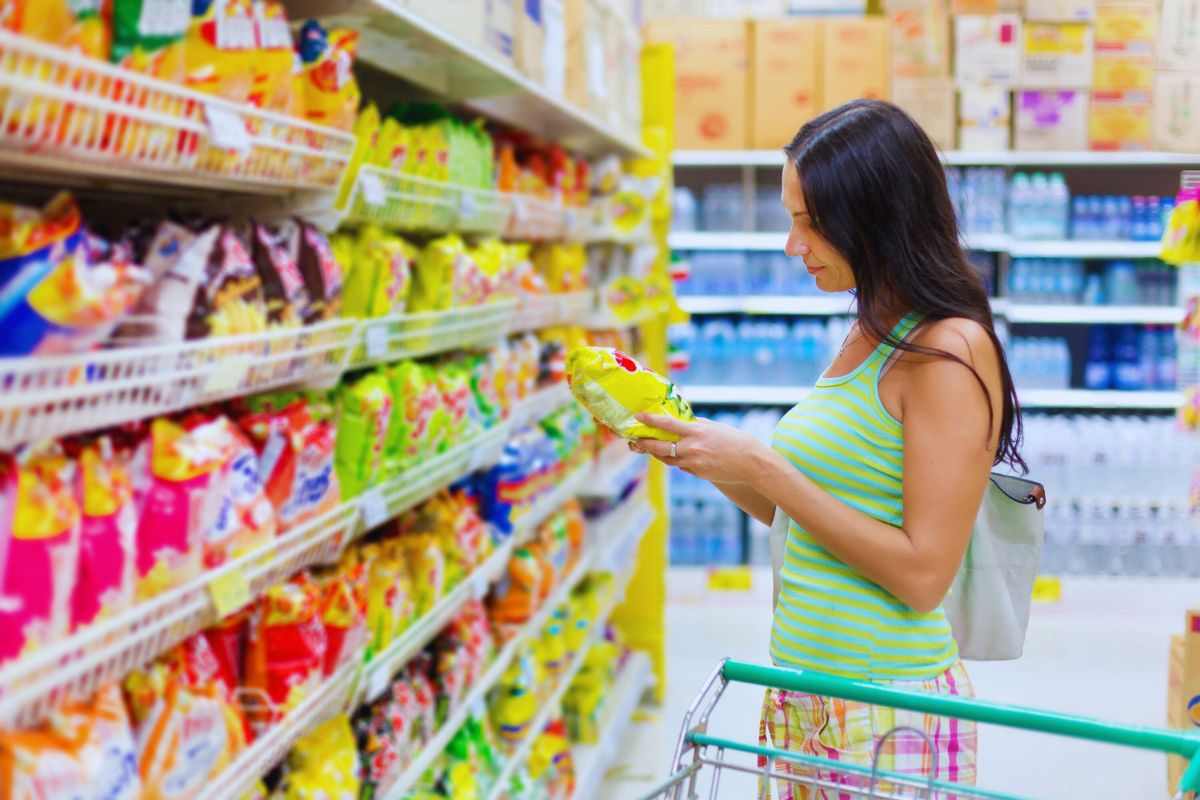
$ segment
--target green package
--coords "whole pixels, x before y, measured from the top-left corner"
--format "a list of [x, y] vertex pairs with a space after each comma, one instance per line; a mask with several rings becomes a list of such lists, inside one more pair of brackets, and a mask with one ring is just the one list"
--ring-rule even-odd
[[382, 473], [383, 458], [393, 402], [390, 385], [383, 372], [375, 371], [344, 387], [339, 397], [339, 409], [334, 458], [334, 464], [344, 498], [354, 497], [377, 481]]

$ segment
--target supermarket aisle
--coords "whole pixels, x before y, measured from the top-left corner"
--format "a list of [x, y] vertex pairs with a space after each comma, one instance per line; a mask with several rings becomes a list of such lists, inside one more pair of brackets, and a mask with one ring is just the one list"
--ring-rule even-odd
[[[1022, 661], [971, 665], [978, 695], [987, 699], [1103, 718], [1127, 724], [1164, 725], [1168, 636], [1181, 630], [1184, 608], [1196, 600], [1195, 587], [1184, 582], [1077, 579], [1065, 583], [1062, 603], [1036, 607]], [[669, 682], [665, 706], [634, 727], [621, 760], [599, 797], [621, 800], [635, 797], [665, 775], [682, 713], [709, 671], [722, 656], [735, 654], [750, 659], [764, 657], [769, 633], [769, 574], [757, 571], [752, 592], [714, 596], [705, 594], [702, 570], [673, 569], [668, 577]], [[991, 727], [981, 730], [980, 783], [988, 788], [1038, 798], [1090, 798], [1094, 800], [1166, 797], [1165, 765], [1162, 756]], [[741, 687], [726, 697], [711, 726], [713, 733], [746, 740], [755, 738], [761, 692]], [[722, 779], [720, 798], [753, 798], [754, 780], [746, 776], [730, 775]]]

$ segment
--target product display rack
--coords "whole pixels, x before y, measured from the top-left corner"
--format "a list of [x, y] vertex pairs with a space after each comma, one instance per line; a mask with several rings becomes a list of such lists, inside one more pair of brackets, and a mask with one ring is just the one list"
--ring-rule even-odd
[[600, 734], [596, 744], [576, 745], [573, 756], [576, 772], [576, 784], [574, 800], [591, 800], [596, 797], [607, 771], [619, 753], [626, 733], [632, 721], [633, 714], [653, 680], [651, 663], [644, 654], [635, 652], [631, 654], [619, 673], [605, 700], [607, 709], [600, 727]]
[[[451, 711], [435, 736], [426, 743], [420, 752], [391, 786], [379, 795], [384, 800], [401, 800], [444, 749], [454, 735], [471, 714], [481, 709], [483, 700], [500, 679], [524, 642], [539, 633], [558, 605], [565, 601], [571, 592], [597, 564], [604, 564], [617, 550], [635, 543], [645, 531], [654, 513], [642, 495], [634, 495], [604, 517], [590, 524], [588, 528], [600, 531], [601, 542], [593, 542], [581, 556], [572, 572], [549, 596], [536, 614], [499, 651], [485, 672], [456, 707]], [[595, 624], [600, 627], [611, 611], [611, 606]]]
[[[1200, 154], [1179, 153], [1152, 151], [1021, 151], [1013, 150], [991, 151], [959, 151], [942, 152], [943, 163], [950, 166], [1064, 166], [1107, 168], [1132, 167], [1175, 167], [1200, 166]], [[673, 153], [673, 164], [678, 167], [761, 167], [782, 166], [785, 156], [781, 150], [682, 150]]]
[[496, 460], [512, 429], [544, 416], [565, 404], [565, 387], [556, 386], [532, 396], [514, 411], [511, 419], [417, 466], [273, 540], [269, 545], [202, 574], [189, 583], [139, 604], [122, 614], [89, 627], [0, 670], [0, 725], [30, 725], [45, 717], [67, 697], [82, 698], [148, 662], [188, 636], [203, 629], [307, 566], [335, 561], [346, 545], [364, 532], [406, 511], [464, 476]]

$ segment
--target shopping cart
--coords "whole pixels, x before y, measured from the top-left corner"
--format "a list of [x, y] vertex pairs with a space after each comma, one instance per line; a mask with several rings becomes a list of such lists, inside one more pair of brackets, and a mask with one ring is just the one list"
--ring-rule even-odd
[[[807, 671], [784, 669], [726, 660], [718, 666], [684, 716], [672, 762], [672, 774], [641, 800], [695, 800], [701, 797], [718, 798], [721, 773], [725, 770], [756, 774], [778, 786], [780, 781], [825, 791], [829, 798], [853, 797], [874, 800], [946, 799], [1024, 800], [1014, 795], [894, 773], [880, 768], [880, 754], [886, 741], [899, 731], [924, 738], [933, 759], [938, 756], [925, 734], [912, 728], [898, 728], [887, 733], [876, 746], [872, 766], [866, 767], [722, 738], [708, 734], [708, 723], [729, 682], [771, 687], [980, 722], [1178, 755], [1188, 760], [1174, 800], [1193, 798], [1200, 789], [1200, 734], [1118, 725], [1088, 718], [996, 704], [968, 698], [927, 694]], [[755, 756], [754, 766], [728, 760], [732, 752]], [[786, 762], [786, 771], [776, 769], [780, 762]], [[708, 791], [702, 793], [704, 780], [708, 779]]]

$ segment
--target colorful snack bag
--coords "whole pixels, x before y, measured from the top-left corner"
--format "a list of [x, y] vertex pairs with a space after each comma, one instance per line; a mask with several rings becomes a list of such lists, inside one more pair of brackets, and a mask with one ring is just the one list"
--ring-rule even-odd
[[456, 264], [461, 259], [468, 259], [463, 241], [454, 233], [429, 242], [417, 258], [413, 285], [408, 310], [414, 313], [446, 310], [454, 306], [456, 291], [453, 282], [456, 273], [460, 271]]
[[407, 564], [411, 578], [414, 595], [415, 614], [419, 616], [428, 612], [445, 593], [448, 587], [447, 570], [447, 559], [437, 536], [421, 534], [409, 534], [397, 537], [392, 544], [402, 562]]
[[110, 436], [103, 436], [81, 448], [79, 459], [77, 495], [82, 513], [79, 560], [72, 599], [71, 628], [76, 630], [97, 620], [117, 614], [130, 606], [134, 598], [133, 574], [136, 532], [138, 520], [129, 471], [129, 453], [115, 449]]
[[280, 237], [288, 242], [288, 249], [299, 269], [306, 286], [309, 302], [309, 310], [303, 320], [305, 324], [335, 318], [339, 315], [342, 301], [344, 273], [346, 267], [354, 261], [352, 256], [335, 255], [329, 240], [318, 228], [302, 220], [293, 220], [280, 227]]
[[250, 625], [251, 633], [245, 666], [246, 687], [261, 691], [269, 700], [271, 705], [248, 709], [247, 716], [257, 735], [275, 723], [319, 686], [323, 676], [327, 644], [325, 628], [321, 620], [317, 588], [302, 572], [290, 580], [270, 588], [253, 608]]
[[289, 327], [298, 325], [312, 315], [311, 302], [305, 282], [295, 258], [289, 247], [287, 239], [259, 223], [253, 223], [250, 232], [252, 258], [262, 286], [268, 324]]
[[272, 540], [276, 531], [275, 512], [263, 490], [258, 456], [252, 445], [234, 424], [226, 417], [220, 417], [189, 431], [193, 445], [207, 451], [219, 453], [219, 466], [212, 476], [206, 491], [216, 496], [218, 505], [215, 517], [204, 533], [204, 567], [213, 568], [262, 547]]
[[320, 600], [320, 611], [326, 637], [326, 647], [323, 669], [325, 675], [330, 676], [345, 662], [360, 652], [367, 639], [366, 611], [367, 595], [366, 570], [362, 564], [352, 566], [344, 565], [316, 577]]
[[138, 599], [146, 599], [195, 577], [202, 570], [205, 532], [215, 523], [219, 509], [220, 496], [209, 490], [211, 480], [224, 463], [224, 454], [220, 448], [209, 445], [175, 422], [160, 418], [151, 422], [149, 439], [140, 446], [134, 458], [132, 473], [141, 513], [137, 527], [136, 570]]
[[218, 96], [235, 103], [244, 103], [250, 96], [253, 84], [257, 42], [255, 21], [250, 0], [192, 0], [192, 14], [184, 40], [185, 62], [184, 84], [188, 89]]
[[14, 800], [28, 800], [44, 798], [105, 798], [109, 800], [142, 800], [141, 783], [137, 767], [137, 756], [129, 719], [119, 686], [111, 685], [98, 691], [88, 703], [70, 703], [40, 727], [23, 731], [0, 731], [0, 796]]
[[355, 268], [365, 263], [375, 263], [373, 270], [376, 277], [368, 306], [368, 316], [384, 316], [403, 311], [407, 305], [411, 285], [413, 265], [417, 255], [417, 250], [401, 238], [387, 233], [377, 226], [367, 224], [359, 233], [358, 251]]
[[396, 405], [392, 417], [392, 425], [396, 426], [394, 430], [389, 427], [388, 451], [392, 454], [390, 460], [396, 472], [435, 452], [438, 442], [434, 440], [440, 435], [439, 426], [444, 425], [439, 420], [444, 415], [442, 394], [436, 380], [430, 380], [430, 373], [425, 367], [413, 361], [403, 361], [390, 368], [387, 373]]
[[387, 547], [377, 544], [363, 546], [361, 553], [367, 576], [367, 622], [370, 638], [368, 660], [389, 646], [396, 636], [406, 628], [417, 613], [415, 593], [409, 569], [394, 547]]
[[334, 456], [334, 464], [343, 498], [356, 497], [379, 474], [383, 461], [393, 403], [390, 384], [382, 371], [376, 371], [343, 388], [340, 394], [340, 407]]
[[257, 45], [251, 64], [253, 81], [248, 101], [251, 105], [284, 114], [299, 116], [294, 91], [293, 73], [298, 70], [297, 59], [287, 18], [282, 3], [272, 0], [253, 0], [253, 15]]
[[0, 607], [0, 664], [47, 645], [69, 632], [70, 604], [77, 567], [80, 525], [80, 513], [75, 498], [75, 464], [54, 448], [17, 456], [0, 455], [0, 518], [4, 527], [0, 531], [0, 595], [5, 601]]
[[491, 619], [498, 630], [505, 633], [515, 627], [527, 622], [535, 611], [542, 593], [543, 573], [542, 567], [531, 549], [523, 547], [517, 549], [510, 560], [506, 571], [494, 587], [488, 604]]
[[352, 131], [361, 96], [352, 68], [357, 51], [358, 35], [354, 30], [338, 28], [328, 32], [315, 20], [308, 20], [302, 25], [297, 46], [301, 61], [301, 77], [305, 117], [311, 122]]
[[288, 765], [280, 793], [281, 800], [314, 800], [321, 797], [330, 800], [354, 800], [360, 796], [360, 766], [354, 735], [349, 718], [344, 714], [339, 714], [321, 723], [297, 740], [289, 756]]
[[185, 50], [184, 41], [192, 16], [192, 0], [112, 0], [112, 43], [111, 60], [118, 65], [168, 81], [182, 82], [185, 69]]
[[176, 665], [158, 662], [127, 677], [124, 686], [133, 722], [143, 800], [180, 800], [193, 798], [232, 761], [245, 745], [241, 719], [218, 681], [189, 684], [186, 667], [176, 654]]
[[188, 318], [187, 329], [189, 339], [255, 333], [267, 330], [267, 309], [258, 272], [243, 242], [233, 227], [222, 226], [209, 254], [202, 283]]
[[470, 411], [472, 396], [470, 384], [470, 375], [461, 363], [451, 362], [442, 365], [435, 373], [436, 380], [443, 399], [442, 404], [447, 413], [447, 428], [445, 432], [445, 441], [448, 446], [464, 441], [469, 434], [468, 426], [471, 420]]
[[689, 404], [677, 393], [675, 385], [665, 378], [647, 369], [619, 350], [600, 347], [583, 347], [572, 350], [567, 359], [567, 378], [572, 394], [600, 422], [623, 438], [651, 438], [674, 442], [679, 437], [639, 423], [634, 416], [640, 413], [665, 414], [683, 421], [694, 420], [694, 415]]

